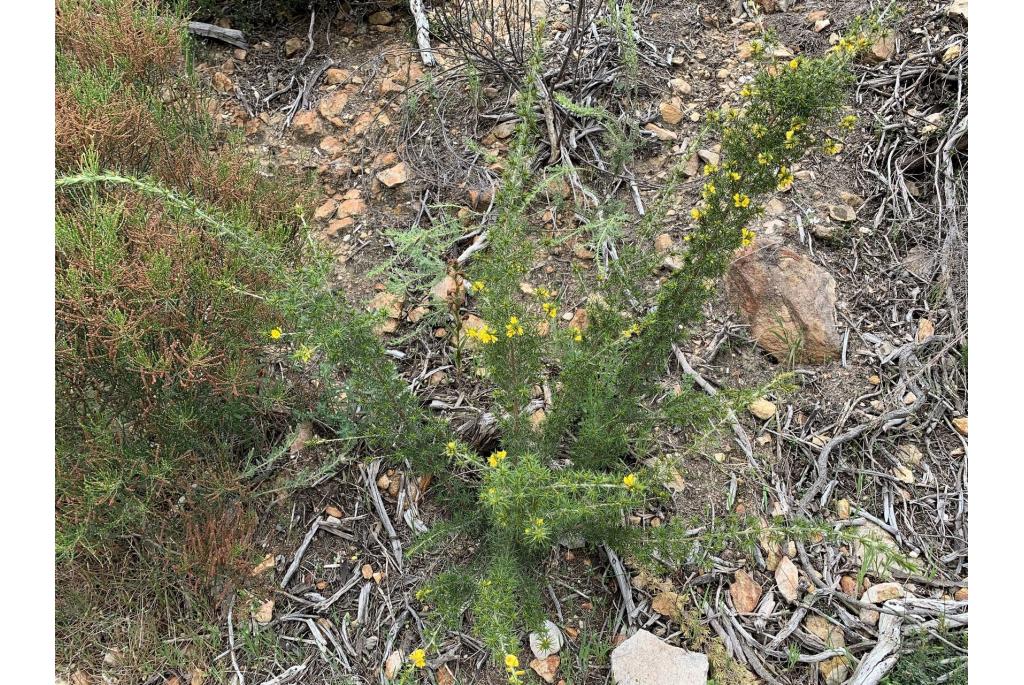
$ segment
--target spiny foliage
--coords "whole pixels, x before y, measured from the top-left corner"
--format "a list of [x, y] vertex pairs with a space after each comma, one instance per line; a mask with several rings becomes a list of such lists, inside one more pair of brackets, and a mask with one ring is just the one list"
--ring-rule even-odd
[[[693, 208], [680, 267], [653, 294], [640, 285], [655, 265], [647, 245], [660, 226], [684, 176], [679, 165], [650, 210], [634, 227], [640, 242], [618, 253], [587, 300], [587, 323], [560, 326], [558, 293], [541, 286], [526, 298], [520, 285], [532, 265], [535, 241], [528, 210], [535, 197], [560, 179], [558, 168], [537, 177], [529, 165], [536, 155], [535, 92], [528, 87], [519, 92], [520, 123], [510, 149], [496, 203], [499, 212], [489, 230], [489, 248], [468, 274], [484, 324], [467, 331], [492, 394], [501, 430], [500, 448], [486, 456], [453, 441], [447, 453], [465, 488], [475, 491], [471, 513], [457, 514], [458, 529], [480, 543], [473, 582], [467, 581], [464, 569], [445, 575], [426, 589], [440, 616], [457, 623], [468, 609], [476, 632], [496, 655], [516, 653], [519, 627], [533, 627], [539, 619], [538, 573], [551, 546], [561, 540], [581, 537], [591, 544], [606, 543], [646, 564], [669, 558], [699, 565], [727, 546], [752, 551], [759, 541], [778, 539], [809, 540], [835, 534], [810, 521], [764, 523], [743, 517], [725, 517], [712, 526], [677, 518], [660, 527], [643, 529], [626, 524], [626, 516], [663, 494], [659, 484], [672, 472], [674, 462], [655, 451], [654, 428], [667, 419], [687, 421], [696, 438], [721, 421], [743, 393], [726, 393], [714, 400], [689, 389], [655, 409], [650, 408], [670, 349], [701, 319], [702, 309], [736, 250], [756, 239], [748, 225], [760, 214], [760, 199], [793, 183], [792, 165], [816, 145], [831, 153], [839, 145], [828, 132], [844, 102], [851, 51], [840, 49], [821, 57], [768, 65], [742, 93], [743, 107], [712, 112], [705, 133], [721, 139], [721, 163], [704, 168], [702, 202]], [[528, 413], [535, 385], [551, 387], [552, 405], [547, 416]], [[541, 61], [537, 47], [528, 68], [538, 71]], [[627, 214], [610, 210], [606, 215], [625, 223]]]

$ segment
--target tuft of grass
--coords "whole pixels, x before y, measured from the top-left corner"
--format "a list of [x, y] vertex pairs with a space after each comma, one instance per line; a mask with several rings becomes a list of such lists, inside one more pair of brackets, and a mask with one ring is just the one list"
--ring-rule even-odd
[[942, 630], [937, 637], [926, 632], [908, 639], [904, 645], [904, 651], [893, 668], [881, 681], [882, 685], [930, 685], [941, 682], [951, 685], [967, 685], [968, 681], [967, 649], [968, 643], [968, 630], [956, 631]]

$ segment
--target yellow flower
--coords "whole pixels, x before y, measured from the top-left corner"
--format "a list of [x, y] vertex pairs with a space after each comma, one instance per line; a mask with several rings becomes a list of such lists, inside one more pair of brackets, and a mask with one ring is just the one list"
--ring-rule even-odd
[[742, 177], [740, 173], [736, 172], [730, 172], [729, 176], [733, 181], [737, 181], [741, 180]]
[[524, 333], [524, 328], [520, 323], [518, 317], [512, 315], [506, 325], [506, 336], [510, 338], [517, 336], [522, 336]]
[[750, 199], [747, 195], [740, 193], [736, 193], [733, 197], [734, 206], [738, 208], [747, 208], [750, 204]]
[[507, 453], [504, 449], [491, 454], [488, 460], [489, 465], [493, 468], [495, 468], [507, 457]]
[[547, 313], [549, 317], [553, 319], [557, 317], [557, 307], [553, 303], [547, 302], [542, 303], [543, 310]]
[[552, 294], [549, 290], [544, 287], [537, 287], [536, 292], [537, 296], [543, 300], [551, 299]]
[[449, 441], [446, 446], [446, 452], [447, 456], [455, 456], [457, 452], [457, 443], [454, 441]]
[[574, 326], [571, 328], [572, 336], [573, 341], [577, 342], [581, 342], [583, 338], [582, 332], [580, 328]]
[[826, 154], [831, 155], [835, 155], [842, 151], [843, 147], [840, 143], [829, 138], [824, 141], [822, 149]]
[[639, 325], [634, 323], [630, 327], [623, 331], [621, 335], [624, 339], [628, 339], [634, 336], [640, 334], [641, 330]]
[[856, 51], [855, 45], [851, 41], [844, 37], [842, 37], [833, 49], [834, 51], [839, 52], [844, 52], [848, 54], [852, 54]]
[[623, 477], [622, 481], [627, 489], [632, 489], [636, 486], [637, 480], [636, 475], [631, 473]]
[[477, 280], [472, 283], [471, 288], [474, 293], [482, 292], [482, 291], [486, 290], [486, 284], [481, 280]]
[[769, 164], [772, 160], [772, 156], [770, 154], [762, 153], [758, 153], [757, 160], [760, 165], [765, 166]]
[[510, 669], [514, 669], [519, 667], [519, 661], [516, 655], [512, 654], [506, 654], [504, 661], [506, 668]]
[[740, 91], [740, 96], [744, 98], [748, 98], [753, 95], [753, 91], [750, 87], [745, 85]]
[[746, 247], [753, 243], [755, 237], [755, 233], [744, 226], [741, 232], [741, 247]]
[[544, 518], [536, 518], [534, 522], [535, 526], [542, 526], [544, 522]]
[[695, 207], [691, 209], [690, 214], [691, 218], [696, 221], [700, 219], [702, 215], [701, 209]]
[[710, 182], [703, 185], [703, 193], [706, 198], [711, 197], [715, 195], [717, 191], [715, 186], [713, 182]]
[[418, 668], [424, 668], [426, 665], [425, 652], [422, 648], [418, 648], [412, 652], [409, 656], [412, 663]]
[[276, 340], [281, 339], [283, 333], [280, 327], [275, 327], [270, 330], [268, 334], [271, 339]]
[[844, 130], [848, 131], [853, 130], [857, 122], [857, 117], [854, 115], [847, 115], [840, 121], [839, 126]]
[[759, 123], [756, 123], [751, 126], [751, 131], [755, 137], [760, 139], [766, 134], [767, 130], [765, 126]]
[[799, 62], [798, 60], [794, 58], [789, 63], [789, 68], [792, 70], [796, 70], [799, 66]]
[[710, 175], [714, 173], [718, 170], [718, 165], [709, 163], [703, 167], [703, 172], [705, 176]]
[[486, 324], [478, 330], [476, 336], [479, 341], [484, 344], [491, 344], [497, 341], [497, 337], [494, 330], [488, 325]]
[[784, 166], [780, 168], [778, 175], [778, 182], [777, 189], [780, 191], [785, 191], [792, 187], [794, 177], [787, 167]]

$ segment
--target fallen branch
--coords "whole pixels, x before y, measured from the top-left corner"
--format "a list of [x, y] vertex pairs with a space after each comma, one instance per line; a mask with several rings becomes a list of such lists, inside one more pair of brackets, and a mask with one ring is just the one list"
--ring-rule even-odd
[[879, 620], [878, 641], [875, 646], [861, 661], [847, 685], [877, 685], [895, 664], [899, 656], [899, 649], [902, 640], [900, 628], [903, 622], [903, 617], [888, 614], [881, 614]]
[[321, 519], [317, 518], [312, 525], [304, 538], [283, 578], [281, 582], [281, 589], [286, 588], [292, 577], [297, 570], [306, 551], [319, 528]]
[[416, 27], [416, 37], [419, 48], [422, 61], [424, 65], [429, 67], [435, 65], [436, 61], [430, 46], [429, 33], [429, 22], [425, 13], [422, 0], [410, 0], [410, 12], [413, 16]]
[[248, 48], [243, 32], [239, 30], [220, 27], [212, 24], [202, 22], [190, 21], [187, 26], [189, 33], [221, 41], [242, 49]]

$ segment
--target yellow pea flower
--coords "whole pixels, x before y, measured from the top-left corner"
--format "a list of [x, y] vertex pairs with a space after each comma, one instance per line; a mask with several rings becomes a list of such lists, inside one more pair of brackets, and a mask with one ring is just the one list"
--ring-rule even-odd
[[777, 176], [778, 180], [777, 190], [781, 191], [787, 190], [793, 185], [794, 177], [787, 167], [784, 166], [780, 168]]
[[637, 482], [636, 475], [631, 473], [623, 477], [622, 481], [627, 489], [632, 489], [636, 486]]
[[510, 338], [517, 336], [522, 336], [524, 333], [524, 329], [517, 316], [511, 316], [508, 323], [506, 325], [506, 336]]
[[842, 151], [843, 147], [842, 145], [836, 141], [829, 138], [824, 141], [822, 148], [825, 153], [829, 155], [835, 155]]
[[733, 197], [734, 206], [738, 208], [747, 208], [750, 204], [750, 199], [747, 195], [740, 193], [736, 193]]
[[745, 227], [741, 230], [741, 247], [746, 247], [752, 244], [754, 240], [755, 236], [754, 232]]
[[488, 460], [489, 465], [493, 468], [495, 468], [507, 457], [507, 453], [504, 449], [491, 454]]
[[510, 669], [514, 669], [519, 667], [519, 661], [517, 656], [513, 654], [506, 654], [504, 661], [506, 668]]
[[414, 666], [421, 669], [426, 666], [425, 651], [421, 648], [419, 648], [410, 653], [410, 659]]

